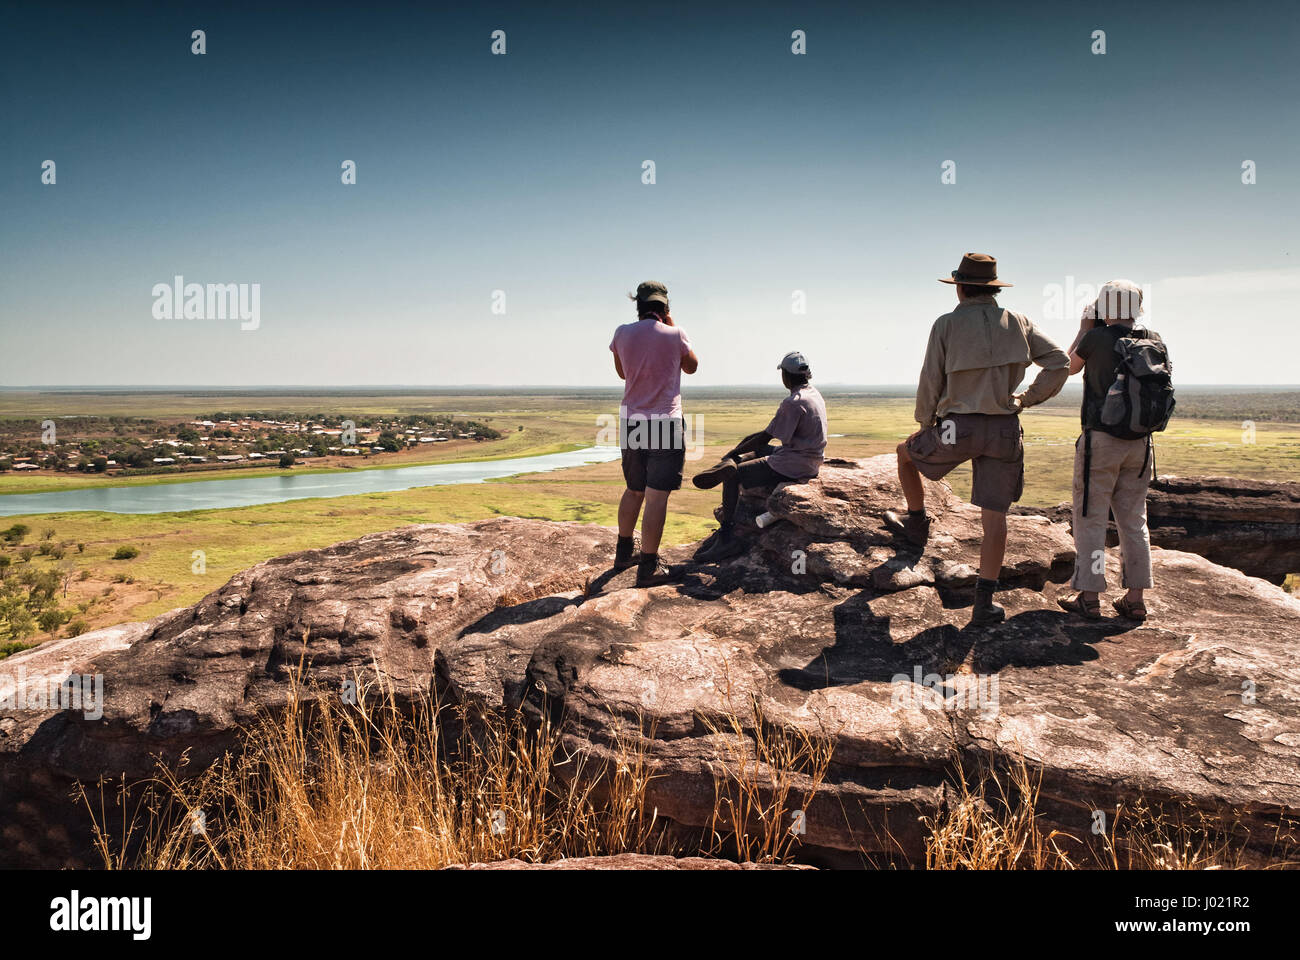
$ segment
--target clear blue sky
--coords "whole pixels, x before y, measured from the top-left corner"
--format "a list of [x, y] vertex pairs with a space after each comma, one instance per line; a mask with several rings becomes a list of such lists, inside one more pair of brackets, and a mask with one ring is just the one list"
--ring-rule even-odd
[[[0, 384], [615, 384], [607, 346], [614, 326], [631, 317], [625, 294], [643, 279], [663, 279], [702, 360], [696, 384], [769, 382], [784, 351], [803, 349], [819, 382], [914, 384], [930, 322], [951, 306], [952, 289], [939, 283], [966, 249], [994, 253], [1012, 287], [1002, 299], [1068, 343], [1078, 317], [1047, 318], [1046, 286], [1128, 277], [1152, 289], [1152, 323], [1168, 341], [1182, 383], [1296, 383], [1300, 183], [1300, 17], [1294, 4], [1130, 5], [903, 4], [874, 10], [801, 5], [491, 6], [460, 13], [374, 3], [268, 12], [260, 4], [163, 7], [47, 4], [4, 8], [0, 30]], [[192, 283], [261, 283], [261, 328], [242, 332], [234, 321], [154, 319], [152, 288], [179, 273]], [[507, 55], [490, 55], [492, 30], [506, 30]], [[191, 30], [206, 30], [207, 54], [191, 55]], [[807, 31], [807, 55], [791, 55], [792, 30]], [[357, 185], [340, 184], [342, 161], [357, 162]], [[1105, 29], [1107, 54], [1092, 55], [1092, 30]], [[57, 184], [41, 184], [42, 161], [57, 162]], [[792, 291], [806, 291], [807, 315], [791, 313]], [[1241, 184], [1242, 161], [1255, 161], [1258, 183]], [[491, 313], [493, 290], [506, 291], [506, 315]], [[943, 161], [956, 162], [957, 183], [940, 183]], [[642, 184], [642, 161], [655, 161], [657, 183]]]

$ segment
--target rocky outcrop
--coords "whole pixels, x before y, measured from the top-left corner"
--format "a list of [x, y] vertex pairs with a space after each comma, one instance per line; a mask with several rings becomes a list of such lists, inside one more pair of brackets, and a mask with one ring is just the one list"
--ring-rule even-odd
[[[1281, 585], [1289, 574], [1300, 574], [1300, 484], [1217, 477], [1160, 476], [1152, 483], [1148, 497], [1148, 526], [1153, 546], [1197, 553], [1217, 563]], [[1012, 512], [1024, 516], [1040, 516], [1069, 526], [1072, 522], [1072, 507], [1068, 502], [1049, 508], [1017, 506]], [[1112, 517], [1108, 532], [1108, 545], [1117, 546], [1118, 538]]]
[[[803, 813], [803, 856], [818, 863], [924, 862], [925, 824], [946, 802], [953, 770], [1022, 756], [1043, 773], [1039, 808], [1071, 835], [1087, 836], [1094, 811], [1142, 796], [1155, 803], [1185, 803], [1228, 819], [1253, 857], [1270, 856], [1280, 822], [1300, 809], [1300, 678], [1293, 647], [1300, 630], [1300, 603], [1275, 587], [1190, 553], [1155, 550], [1157, 588], [1146, 625], [1110, 618], [1091, 624], [1066, 615], [1056, 605], [1074, 558], [1068, 529], [1043, 517], [1011, 517], [1004, 581], [1008, 622], [987, 630], [967, 627], [979, 536], [979, 512], [940, 484], [926, 485], [935, 529], [924, 553], [898, 543], [884, 528], [879, 515], [899, 501], [893, 457], [828, 462], [817, 482], [781, 487], [745, 511], [769, 510], [783, 521], [748, 533], [750, 550], [725, 565], [689, 566], [680, 584], [635, 590], [632, 571], [609, 572], [614, 532], [599, 527], [515, 519], [408, 527], [259, 564], [193, 606], [155, 619], [42, 646], [0, 662], [0, 685], [90, 674], [104, 676], [103, 717], [66, 710], [10, 710], [0, 715], [0, 856], [5, 865], [63, 866], [86, 862], [86, 825], [66, 798], [71, 781], [124, 773], [135, 778], [188, 749], [195, 767], [237, 743], [237, 726], [285, 703], [287, 676], [301, 659], [327, 688], [377, 666], [400, 693], [480, 704], [484, 709], [563, 715], [566, 745], [594, 757], [611, 757], [618, 736], [639, 735], [656, 775], [650, 789], [659, 816], [687, 829], [708, 826], [717, 791], [742, 765], [772, 775], [762, 761], [771, 731], [787, 731], [833, 747], [825, 781]], [[797, 768], [785, 775], [796, 796], [810, 784]], [[1117, 558], [1109, 558], [1107, 575], [1118, 584]]]
[[1280, 585], [1289, 574], [1300, 573], [1300, 483], [1278, 483], [1219, 477], [1191, 477], [1161, 476], [1152, 485], [1148, 501], [1148, 519], [1153, 544], [1197, 553], [1213, 561]]

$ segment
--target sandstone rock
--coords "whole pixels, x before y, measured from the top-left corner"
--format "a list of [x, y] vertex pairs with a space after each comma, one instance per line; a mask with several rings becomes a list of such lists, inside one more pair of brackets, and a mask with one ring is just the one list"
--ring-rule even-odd
[[[1159, 476], [1152, 484], [1148, 498], [1148, 523], [1152, 545], [1197, 553], [1215, 562], [1280, 585], [1289, 574], [1300, 574], [1300, 484], [1213, 477]], [[1072, 505], [1066, 502], [1050, 508], [1018, 507], [1012, 511], [1020, 515], [1036, 515], [1070, 526], [1072, 519]], [[1108, 544], [1116, 547], [1118, 540], [1113, 521], [1108, 532]]]
[[1152, 486], [1148, 501], [1148, 519], [1153, 544], [1197, 553], [1215, 562], [1280, 585], [1288, 574], [1300, 573], [1300, 483], [1274, 483], [1218, 477], [1191, 477], [1161, 476]]
[[[1142, 797], [1223, 813], [1240, 824], [1242, 848], [1267, 857], [1279, 821], [1300, 809], [1300, 672], [1294, 654], [1300, 603], [1275, 587], [1189, 553], [1155, 550], [1156, 589], [1145, 626], [1110, 618], [1094, 625], [1066, 615], [1055, 606], [1074, 557], [1067, 529], [1040, 517], [1012, 517], [1004, 594], [1008, 623], [984, 630], [968, 628], [971, 576], [977, 561], [978, 513], [937, 483], [928, 486], [936, 533], [923, 555], [892, 540], [878, 518], [899, 501], [891, 456], [829, 463], [818, 482], [780, 487], [760, 504], [783, 521], [746, 534], [752, 549], [727, 564], [689, 567], [681, 583], [644, 590], [632, 588], [635, 571], [609, 572], [614, 533], [604, 528], [516, 519], [409, 527], [259, 564], [193, 606], [149, 621], [42, 646], [0, 662], [0, 693], [23, 669], [29, 680], [100, 671], [105, 679], [104, 715], [97, 721], [69, 711], [10, 711], [0, 716], [0, 864], [62, 866], [88, 862], [86, 821], [66, 797], [73, 779], [150, 773], [156, 755], [173, 760], [186, 748], [200, 765], [236, 743], [235, 726], [284, 703], [288, 668], [305, 656], [315, 677], [329, 685], [377, 665], [403, 694], [428, 692], [495, 710], [563, 713], [566, 745], [594, 757], [612, 757], [620, 738], [639, 738], [655, 771], [650, 797], [660, 817], [695, 830], [709, 825], [716, 792], [743, 764], [770, 779], [759, 744], [774, 731], [789, 731], [834, 745], [826, 781], [806, 810], [802, 854], [817, 863], [924, 862], [925, 818], [941, 810], [955, 766], [1022, 756], [1043, 771], [1041, 806], [1064, 830], [1086, 836], [1093, 810]], [[785, 777], [797, 797], [809, 780], [796, 769]], [[1110, 557], [1107, 576], [1118, 583], [1117, 557]]]

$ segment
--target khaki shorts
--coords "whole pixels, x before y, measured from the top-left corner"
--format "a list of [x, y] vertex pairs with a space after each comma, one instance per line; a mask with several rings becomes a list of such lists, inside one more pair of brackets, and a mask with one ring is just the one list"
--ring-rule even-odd
[[950, 414], [941, 418], [936, 425], [922, 430], [906, 443], [908, 454], [922, 475], [932, 480], [939, 480], [963, 463], [972, 461], [973, 476], [972, 503], [984, 509], [1006, 513], [1023, 492], [1024, 470], [1022, 431], [1017, 415]]

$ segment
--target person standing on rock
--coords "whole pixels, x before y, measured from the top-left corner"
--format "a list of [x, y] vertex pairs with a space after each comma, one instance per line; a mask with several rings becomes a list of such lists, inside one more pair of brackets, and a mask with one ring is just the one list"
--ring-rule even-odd
[[[934, 321], [917, 390], [915, 419], [922, 427], [897, 447], [898, 473], [908, 508], [905, 518], [894, 511], [884, 513], [886, 527], [924, 549], [933, 522], [925, 510], [922, 476], [938, 481], [961, 463], [972, 461], [973, 478], [972, 502], [982, 510], [983, 538], [972, 625], [994, 624], [1005, 619], [1005, 610], [993, 602], [1006, 546], [1008, 510], [1024, 491], [1023, 431], [1018, 413], [1057, 394], [1068, 378], [1069, 357], [1025, 316], [1000, 307], [994, 299], [1008, 284], [998, 279], [996, 258], [982, 253], [966, 253], [950, 277], [939, 280], [956, 286], [958, 307]], [[1030, 363], [1043, 368], [1027, 390], [1016, 392]]]
[[[619, 532], [614, 563], [616, 571], [638, 565], [636, 586], [650, 586], [670, 581], [675, 574], [658, 557], [670, 493], [680, 488], [685, 457], [685, 430], [680, 389], [681, 373], [694, 374], [699, 362], [687, 334], [673, 323], [665, 284], [650, 281], [639, 284], [635, 296], [637, 321], [618, 326], [610, 345], [617, 374], [626, 382], [620, 410], [620, 444], [626, 489], [619, 504], [618, 521]], [[640, 558], [634, 555], [634, 532], [644, 505]]]
[[1080, 330], [1070, 350], [1070, 374], [1085, 373], [1081, 417], [1082, 433], [1075, 445], [1072, 525], [1076, 548], [1076, 562], [1072, 585], [1078, 595], [1058, 601], [1062, 608], [1094, 621], [1100, 617], [1100, 593], [1106, 591], [1105, 548], [1110, 515], [1114, 515], [1122, 554], [1122, 584], [1128, 592], [1112, 604], [1119, 615], [1142, 622], [1148, 616], [1143, 594], [1153, 583], [1146, 500], [1155, 467], [1151, 432], [1163, 429], [1174, 406], [1168, 355], [1160, 335], [1134, 325], [1142, 310], [1142, 291], [1135, 283], [1121, 279], [1103, 284], [1097, 302], [1084, 311]]
[[[692, 481], [697, 488], [709, 489], [723, 483], [720, 529], [697, 550], [694, 559], [700, 562], [715, 562], [735, 556], [744, 551], [743, 541], [734, 534], [734, 521], [741, 488], [757, 488], [792, 482], [804, 482], [817, 476], [823, 459], [827, 438], [827, 417], [824, 399], [811, 382], [810, 366], [800, 352], [790, 352], [779, 363], [783, 386], [790, 391], [766, 429], [749, 435], [723, 457], [718, 464], [695, 475]], [[771, 445], [773, 438], [782, 442], [778, 448]]]

